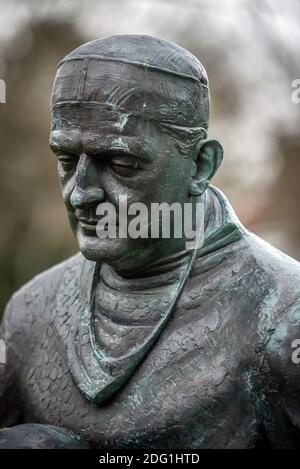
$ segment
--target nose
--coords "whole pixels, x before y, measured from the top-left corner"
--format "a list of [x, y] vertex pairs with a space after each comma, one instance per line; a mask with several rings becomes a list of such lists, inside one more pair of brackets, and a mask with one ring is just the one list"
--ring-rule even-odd
[[70, 202], [74, 209], [86, 209], [102, 202], [105, 200], [105, 191], [99, 186], [100, 182], [99, 173], [99, 167], [95, 165], [90, 156], [85, 154], [81, 154], [77, 165], [75, 179], [75, 185], [70, 197]]

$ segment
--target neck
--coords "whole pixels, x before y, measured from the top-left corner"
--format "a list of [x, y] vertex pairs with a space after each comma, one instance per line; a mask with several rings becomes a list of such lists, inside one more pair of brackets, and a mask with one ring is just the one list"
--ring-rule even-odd
[[146, 286], [147, 282], [151, 285], [157, 281], [160, 282], [168, 281], [168, 279], [176, 277], [177, 272], [187, 265], [191, 257], [191, 252], [187, 250], [177, 252], [171, 255], [163, 257], [156, 261], [149, 264], [145, 267], [140, 269], [137, 269], [133, 272], [128, 272], [124, 273], [118, 271], [111, 266], [106, 264], [103, 265], [105, 274], [118, 280], [118, 282], [126, 284], [128, 283], [132, 284], [141, 283]]
[[[110, 264], [110, 267], [115, 271], [117, 275], [126, 279], [130, 279], [153, 276], [166, 272], [174, 270], [181, 266], [186, 264], [190, 259], [195, 248], [196, 240], [199, 234], [199, 230], [206, 230], [207, 226], [211, 223], [213, 208], [207, 193], [205, 193], [201, 196], [197, 197], [192, 197], [189, 202], [193, 203], [195, 208], [197, 203], [200, 211], [193, 209], [192, 214], [192, 227], [194, 235], [194, 239], [181, 238], [161, 239], [157, 240], [156, 245], [148, 246], [148, 248], [145, 244], [144, 248], [131, 252], [128, 259], [117, 264]], [[139, 263], [134, 263], [136, 257]], [[196, 218], [196, 211], [198, 215]]]

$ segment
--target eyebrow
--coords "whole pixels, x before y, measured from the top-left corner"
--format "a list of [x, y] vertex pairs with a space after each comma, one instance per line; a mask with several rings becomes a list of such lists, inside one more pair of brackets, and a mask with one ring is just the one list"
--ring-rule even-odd
[[[95, 156], [101, 155], [104, 158], [112, 157], [121, 156], [129, 158], [141, 160], [150, 162], [150, 159], [144, 157], [140, 155], [136, 155], [130, 152], [120, 148], [121, 149], [115, 149], [97, 150], [87, 153], [88, 155]], [[64, 152], [69, 155], [77, 156], [77, 152], [73, 149], [66, 146], [57, 144], [58, 143], [50, 144], [50, 147], [55, 154], [59, 154], [60, 152]]]
[[74, 154], [74, 156], [76, 152], [75, 148], [73, 148], [71, 144], [70, 148], [68, 145], [62, 144], [56, 142], [50, 141], [50, 147], [51, 149], [54, 153], [58, 153], [62, 151], [70, 154]]
[[[95, 155], [112, 156], [118, 156], [116, 155], [132, 158], [139, 160], [142, 160], [146, 162], [152, 162], [153, 160], [149, 153], [144, 150], [139, 142], [134, 142], [135, 149], [127, 149], [120, 147], [116, 145], [115, 148], [110, 142], [109, 145], [94, 143], [96, 144], [86, 149], [86, 153], [91, 156]], [[60, 137], [56, 136], [52, 133], [49, 140], [50, 147], [54, 153], [65, 152], [71, 155], [78, 155], [82, 150], [78, 144], [70, 138], [69, 141]]]

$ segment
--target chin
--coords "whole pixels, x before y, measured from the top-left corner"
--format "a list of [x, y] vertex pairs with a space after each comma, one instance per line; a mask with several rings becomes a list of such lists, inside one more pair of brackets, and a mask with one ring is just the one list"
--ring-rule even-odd
[[88, 235], [88, 236], [79, 231], [76, 236], [78, 242], [79, 248], [84, 257], [91, 261], [98, 262], [105, 262], [111, 264], [119, 263], [129, 255], [131, 250], [130, 244], [128, 239], [99, 239], [95, 234], [94, 236]]
[[104, 263], [108, 264], [121, 274], [130, 275], [137, 270], [142, 270], [155, 259], [155, 253], [157, 250], [157, 246], [150, 243], [150, 245], [143, 240], [134, 240], [129, 238], [113, 239], [100, 239], [96, 236], [87, 236], [79, 229], [76, 234], [80, 250], [83, 256], [90, 261]]

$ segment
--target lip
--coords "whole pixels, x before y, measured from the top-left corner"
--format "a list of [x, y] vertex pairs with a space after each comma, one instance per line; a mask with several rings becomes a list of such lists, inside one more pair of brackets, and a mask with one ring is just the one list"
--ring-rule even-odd
[[[78, 217], [78, 222], [82, 229], [87, 232], [95, 234], [97, 225], [100, 220], [98, 219], [79, 218]], [[117, 230], [119, 226], [118, 222], [115, 226], [115, 227]]]
[[82, 217], [78, 219], [80, 223], [82, 223], [88, 225], [97, 225], [97, 224], [99, 220], [99, 219], [84, 218]]
[[80, 218], [78, 221], [81, 227], [85, 230], [94, 232], [96, 231], [96, 227], [99, 220], [91, 219]]

